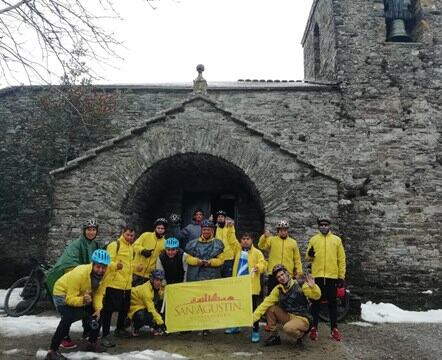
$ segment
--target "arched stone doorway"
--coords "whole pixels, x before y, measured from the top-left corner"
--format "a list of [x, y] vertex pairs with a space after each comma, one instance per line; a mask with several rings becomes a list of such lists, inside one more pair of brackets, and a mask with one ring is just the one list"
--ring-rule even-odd
[[141, 175], [128, 193], [127, 197], [123, 203], [122, 212], [141, 231], [152, 230], [152, 223], [156, 217], [167, 217], [172, 213], [177, 213], [181, 215], [184, 225], [190, 222], [192, 213], [195, 208], [202, 208], [208, 216], [220, 209], [225, 210], [230, 217], [234, 218], [236, 225], [237, 233], [250, 232], [257, 238], [263, 230], [264, 224], [264, 214], [262, 201], [256, 187], [242, 169], [219, 157], [207, 154], [186, 153], [172, 156], [157, 162]]

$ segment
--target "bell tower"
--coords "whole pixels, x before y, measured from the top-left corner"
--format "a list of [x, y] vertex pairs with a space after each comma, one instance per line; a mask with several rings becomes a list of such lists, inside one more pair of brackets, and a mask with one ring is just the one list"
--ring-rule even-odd
[[[302, 41], [304, 49], [304, 76], [306, 81], [314, 82], [323, 81], [336, 83], [341, 95], [339, 109], [334, 122], [328, 121], [325, 115], [319, 114], [316, 120], [318, 125], [327, 130], [316, 143], [338, 143], [343, 151], [332, 153], [340, 162], [334, 165], [334, 170], [344, 173], [348, 182], [341, 191], [340, 226], [349, 250], [349, 273], [358, 279], [359, 290], [369, 296], [370, 292], [379, 299], [394, 299], [400, 292], [417, 284], [437, 288], [441, 286], [439, 261], [428, 261], [419, 255], [427, 249], [439, 260], [442, 237], [437, 225], [441, 222], [442, 129], [442, 0], [314, 0]], [[349, 190], [360, 182], [365, 190], [353, 196]], [[434, 303], [441, 300], [440, 292], [435, 298]], [[359, 257], [365, 260], [358, 262], [350, 260]]]
[[304, 50], [304, 79], [309, 80], [324, 80], [340, 82], [350, 78], [354, 81], [356, 72], [359, 78], [365, 75], [372, 78], [373, 74], [371, 67], [373, 61], [366, 59], [372, 57], [375, 52], [378, 59], [385, 57], [391, 59], [396, 56], [400, 59], [404, 59], [401, 52], [409, 53], [416, 48], [431, 48], [440, 43], [441, 17], [441, 0], [372, 0], [368, 1], [354, 0], [314, 0], [306, 26], [302, 42]]

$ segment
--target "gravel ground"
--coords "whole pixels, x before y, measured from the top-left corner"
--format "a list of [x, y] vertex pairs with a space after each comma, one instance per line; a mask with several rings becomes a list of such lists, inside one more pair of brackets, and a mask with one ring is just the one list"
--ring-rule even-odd
[[[358, 359], [371, 359], [375, 360], [390, 359], [398, 360], [405, 359], [433, 360], [442, 359], [442, 347], [440, 343], [442, 336], [442, 324], [378, 324], [371, 326], [359, 326], [352, 323], [345, 323], [339, 325], [343, 336], [343, 342], [335, 342], [328, 338], [328, 327], [324, 324], [320, 325], [320, 336], [318, 342], [313, 342], [306, 338], [301, 346], [295, 345], [293, 341], [282, 335], [283, 344], [279, 346], [265, 347], [260, 344], [250, 344], [249, 339], [249, 329], [244, 329], [241, 334], [231, 335], [226, 335], [220, 330], [213, 331], [207, 336], [203, 337], [196, 332], [184, 334], [174, 334], [164, 337], [151, 336], [143, 333], [140, 338], [126, 339], [116, 339], [117, 347], [109, 350], [109, 354], [115, 354], [143, 349], [162, 350], [172, 353], [177, 353], [192, 359], [249, 359], [293, 359], [297, 357], [314, 360], [327, 358], [327, 360]], [[46, 349], [50, 341], [51, 334], [45, 334], [16, 338], [0, 337], [0, 359], [35, 359], [37, 349]], [[20, 353], [8, 355], [4, 352], [13, 349], [21, 349]], [[72, 338], [77, 341], [81, 335], [74, 333]]]

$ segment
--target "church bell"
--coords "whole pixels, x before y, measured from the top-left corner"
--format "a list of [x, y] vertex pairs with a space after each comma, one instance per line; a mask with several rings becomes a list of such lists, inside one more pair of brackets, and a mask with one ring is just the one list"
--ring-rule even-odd
[[387, 41], [392, 42], [411, 42], [412, 40], [411, 38], [406, 31], [405, 22], [403, 19], [393, 19], [392, 21], [390, 30], [389, 35]]

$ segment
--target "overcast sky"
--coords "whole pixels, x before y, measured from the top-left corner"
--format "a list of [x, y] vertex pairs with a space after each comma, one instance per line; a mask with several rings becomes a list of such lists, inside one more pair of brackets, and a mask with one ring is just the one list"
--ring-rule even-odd
[[136, 6], [127, 6], [118, 10], [127, 20], [116, 28], [118, 36], [125, 40], [127, 48], [124, 52], [125, 61], [119, 64], [119, 69], [107, 72], [107, 82], [116, 83], [187, 82], [196, 77], [195, 67], [199, 63], [204, 64], [206, 69], [204, 76], [209, 81], [235, 81], [240, 78], [263, 79], [303, 79], [303, 55], [301, 42], [312, 0], [275, 0], [271, 1], [255, 0], [158, 0], [151, 2], [157, 9], [153, 10], [138, 0]]
[[[113, 67], [106, 67], [99, 64], [87, 63], [95, 72], [101, 75], [103, 79], [94, 80], [94, 83], [132, 84], [190, 82], [196, 77], [196, 65], [200, 63], [205, 65], [204, 77], [209, 81], [235, 81], [239, 79], [263, 79], [296, 80], [303, 79], [303, 53], [301, 43], [312, 0], [150, 0], [151, 8], [145, 0], [113, 0], [114, 5], [124, 21], [112, 20], [107, 28], [114, 32], [116, 38], [126, 45], [117, 51], [124, 60], [114, 59], [107, 60]], [[18, 68], [15, 80], [8, 83], [0, 77], [0, 88], [8, 85], [29, 84], [23, 70]], [[49, 81], [58, 84], [59, 77], [54, 75]], [[30, 46], [36, 46], [39, 42], [30, 40]], [[33, 81], [36, 85], [42, 81]]]

